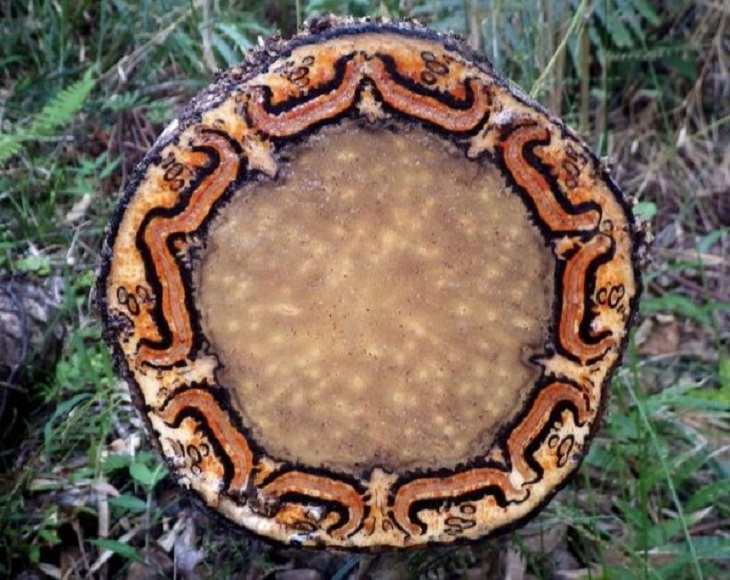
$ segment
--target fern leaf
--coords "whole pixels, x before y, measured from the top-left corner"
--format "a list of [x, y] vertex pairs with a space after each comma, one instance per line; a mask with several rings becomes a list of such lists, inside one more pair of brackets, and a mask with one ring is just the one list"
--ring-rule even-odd
[[633, 0], [633, 4], [635, 9], [653, 26], [659, 26], [661, 23], [661, 19], [654, 8], [652, 7], [650, 3], [645, 0]]
[[216, 27], [233, 41], [236, 45], [242, 54], [251, 47], [251, 43], [241, 32], [235, 24], [219, 23]]
[[15, 134], [7, 134], [5, 135], [0, 135], [0, 164], [16, 154], [21, 150], [22, 136]]
[[45, 135], [70, 122], [83, 105], [94, 86], [95, 82], [92, 76], [92, 69], [88, 69], [82, 79], [62, 90], [47, 103], [34, 119], [29, 131], [30, 135]]

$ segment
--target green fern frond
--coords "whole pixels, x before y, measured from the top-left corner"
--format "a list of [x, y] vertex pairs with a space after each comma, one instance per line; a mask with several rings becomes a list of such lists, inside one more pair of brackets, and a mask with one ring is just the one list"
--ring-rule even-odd
[[0, 135], [0, 164], [11, 157], [17, 154], [21, 150], [22, 136], [15, 134], [11, 135]]
[[52, 134], [54, 130], [69, 123], [80, 110], [94, 86], [95, 82], [92, 76], [93, 71], [90, 67], [79, 81], [62, 90], [52, 98], [34, 118], [29, 128], [16, 130], [13, 134], [0, 134], [0, 164], [20, 152], [24, 142]]
[[34, 119], [29, 131], [32, 136], [40, 136], [48, 134], [57, 128], [70, 122], [83, 105], [94, 86], [95, 82], [92, 76], [92, 69], [87, 69], [83, 77], [72, 85], [62, 90], [47, 103]]

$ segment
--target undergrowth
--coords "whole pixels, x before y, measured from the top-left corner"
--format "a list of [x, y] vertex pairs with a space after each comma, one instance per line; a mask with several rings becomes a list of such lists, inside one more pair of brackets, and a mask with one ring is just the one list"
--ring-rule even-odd
[[[549, 0], [337, 1], [329, 0], [256, 2], [163, 0], [159, 2], [2, 1], [0, 14], [0, 279], [60, 284], [64, 291], [40, 333], [43, 344], [56, 341], [60, 356], [28, 354], [1, 387], [3, 409], [0, 484], [0, 577], [107, 577], [274, 577], [294, 568], [316, 570], [320, 577], [488, 577], [496, 552], [513, 574], [541, 578], [723, 578], [730, 574], [730, 461], [729, 263], [730, 184], [730, 12], [723, 2], [679, 0]], [[460, 31], [472, 46], [486, 53], [498, 69], [579, 130], [612, 168], [615, 178], [636, 201], [634, 212], [652, 227], [652, 257], [644, 269], [642, 317], [613, 385], [606, 420], [574, 482], [525, 528], [500, 540], [464, 547], [382, 556], [305, 553], [276, 549], [236, 533], [199, 511], [187, 496], [179, 495], [149, 442], [125, 386], [114, 373], [90, 297], [103, 231], [124, 181], [164, 125], [195, 92], [210, 82], [216, 69], [235, 65], [262, 34], [294, 32], [304, 19], [329, 12], [389, 18], [414, 17], [438, 29]]]

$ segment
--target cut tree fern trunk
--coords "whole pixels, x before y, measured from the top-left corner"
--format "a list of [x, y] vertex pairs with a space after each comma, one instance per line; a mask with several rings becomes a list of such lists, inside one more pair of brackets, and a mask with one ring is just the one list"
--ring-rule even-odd
[[455, 39], [413, 24], [381, 24], [323, 19], [290, 41], [271, 39], [194, 100], [183, 116], [170, 124], [142, 162], [110, 226], [99, 281], [100, 304], [109, 343], [171, 471], [208, 506], [249, 531], [287, 544], [357, 549], [418, 546], [473, 540], [508, 530], [535, 514], [574, 473], [596, 430], [612, 370], [617, 366], [637, 304], [638, 277], [633, 222], [619, 189], [576, 134], [497, 76], [485, 59]]

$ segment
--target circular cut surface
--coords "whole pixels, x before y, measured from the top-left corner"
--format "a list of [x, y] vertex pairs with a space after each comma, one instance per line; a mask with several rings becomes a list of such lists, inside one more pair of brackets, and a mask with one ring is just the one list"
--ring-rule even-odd
[[377, 466], [392, 469], [453, 466], [490, 449], [495, 431], [515, 415], [540, 372], [527, 360], [544, 346], [552, 292], [552, 259], [521, 200], [507, 191], [503, 177], [493, 165], [469, 162], [458, 149], [421, 129], [402, 127], [399, 131], [360, 129], [351, 123], [328, 129], [285, 152], [288, 159], [276, 181], [252, 183], [239, 190], [212, 223], [202, 263], [198, 296], [204, 332], [224, 366], [218, 378], [235, 393], [235, 403], [257, 440], [274, 458], [349, 471]]
[[638, 302], [635, 232], [624, 198], [599, 161], [572, 131], [494, 74], [490, 65], [452, 38], [415, 25], [366, 23], [339, 25], [327, 20], [290, 41], [270, 40], [195, 99], [179, 119], [170, 124], [136, 170], [112, 223], [103, 251], [98, 291], [106, 336], [170, 472], [210, 508], [255, 534], [294, 545], [364, 549], [474, 540], [515, 526], [536, 512], [575, 471], [597, 428], [611, 374], [619, 361]]

